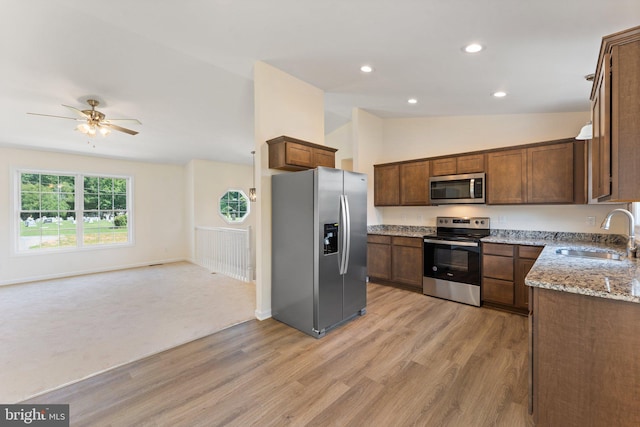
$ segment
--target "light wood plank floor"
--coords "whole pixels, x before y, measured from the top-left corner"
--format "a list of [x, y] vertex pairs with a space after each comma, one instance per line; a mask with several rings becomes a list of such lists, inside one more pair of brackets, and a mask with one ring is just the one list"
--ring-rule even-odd
[[70, 403], [71, 425], [130, 426], [138, 425], [205, 426], [507, 426], [532, 426], [532, 421], [527, 412], [527, 318], [482, 308], [477, 308], [424, 296], [417, 293], [369, 283], [367, 314], [348, 323], [317, 340], [274, 320], [250, 321], [28, 401], [32, 403]]

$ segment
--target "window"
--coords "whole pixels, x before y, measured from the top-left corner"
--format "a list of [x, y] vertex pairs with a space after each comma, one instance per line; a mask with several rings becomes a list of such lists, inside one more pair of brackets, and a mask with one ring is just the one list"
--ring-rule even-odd
[[18, 171], [19, 192], [17, 205], [17, 252], [28, 252], [50, 249], [71, 249], [104, 245], [126, 244], [131, 242], [129, 187], [131, 178], [127, 177], [95, 176], [80, 174]]
[[219, 198], [219, 213], [228, 223], [238, 223], [243, 222], [249, 213], [249, 200], [245, 193], [241, 190], [236, 190], [230, 189]]

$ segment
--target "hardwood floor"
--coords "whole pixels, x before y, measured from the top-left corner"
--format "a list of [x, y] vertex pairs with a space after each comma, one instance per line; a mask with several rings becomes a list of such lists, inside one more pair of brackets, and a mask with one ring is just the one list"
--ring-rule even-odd
[[30, 400], [24, 403], [70, 403], [71, 425], [130, 426], [137, 425], [208, 426], [499, 426], [532, 426], [527, 410], [527, 319], [521, 316], [454, 303], [391, 287], [369, 284], [367, 314], [348, 323], [317, 340], [274, 320], [246, 322], [215, 334], [116, 369]]

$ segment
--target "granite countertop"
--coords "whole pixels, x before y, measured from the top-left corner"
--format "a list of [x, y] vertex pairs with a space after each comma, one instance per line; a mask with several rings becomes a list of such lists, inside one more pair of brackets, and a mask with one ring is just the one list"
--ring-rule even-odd
[[435, 227], [419, 226], [384, 225], [372, 225], [368, 227], [368, 234], [385, 235], [389, 236], [410, 237], [422, 238], [424, 235], [435, 234]]
[[[545, 247], [525, 279], [525, 284], [529, 286], [604, 298], [640, 303], [640, 260], [626, 257], [626, 236], [603, 234], [549, 232], [543, 232], [504, 230], [492, 230], [492, 235], [481, 240], [485, 242], [541, 246]], [[563, 256], [556, 253], [558, 248], [616, 253], [621, 256], [621, 260], [612, 260]]]
[[[543, 250], [525, 279], [525, 283], [529, 286], [604, 298], [640, 303], [640, 259], [626, 257], [626, 237], [614, 234], [603, 234], [510, 230], [492, 229], [490, 236], [483, 238], [481, 242], [521, 245], [544, 246]], [[435, 227], [384, 225], [368, 226], [368, 233], [372, 234], [411, 237], [420, 237], [435, 233]], [[555, 254], [558, 248], [619, 253], [621, 257], [620, 261], [614, 260], [571, 257]]]

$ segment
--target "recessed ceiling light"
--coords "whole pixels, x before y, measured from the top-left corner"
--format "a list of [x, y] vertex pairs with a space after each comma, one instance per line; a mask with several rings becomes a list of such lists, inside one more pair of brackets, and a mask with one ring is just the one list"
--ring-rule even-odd
[[417, 99], [413, 98], [409, 98], [407, 102], [410, 104], [417, 104], [418, 100], [417, 102]]
[[370, 65], [364, 65], [360, 67], [360, 70], [365, 73], [370, 73], [374, 70], [373, 69]]
[[473, 43], [468, 45], [463, 48], [464, 52], [469, 53], [477, 53], [483, 50], [483, 46], [479, 44], [475, 43]]
[[495, 92], [491, 95], [497, 98], [501, 98], [506, 96], [507, 94], [506, 92], [502, 91], [499, 91]]

